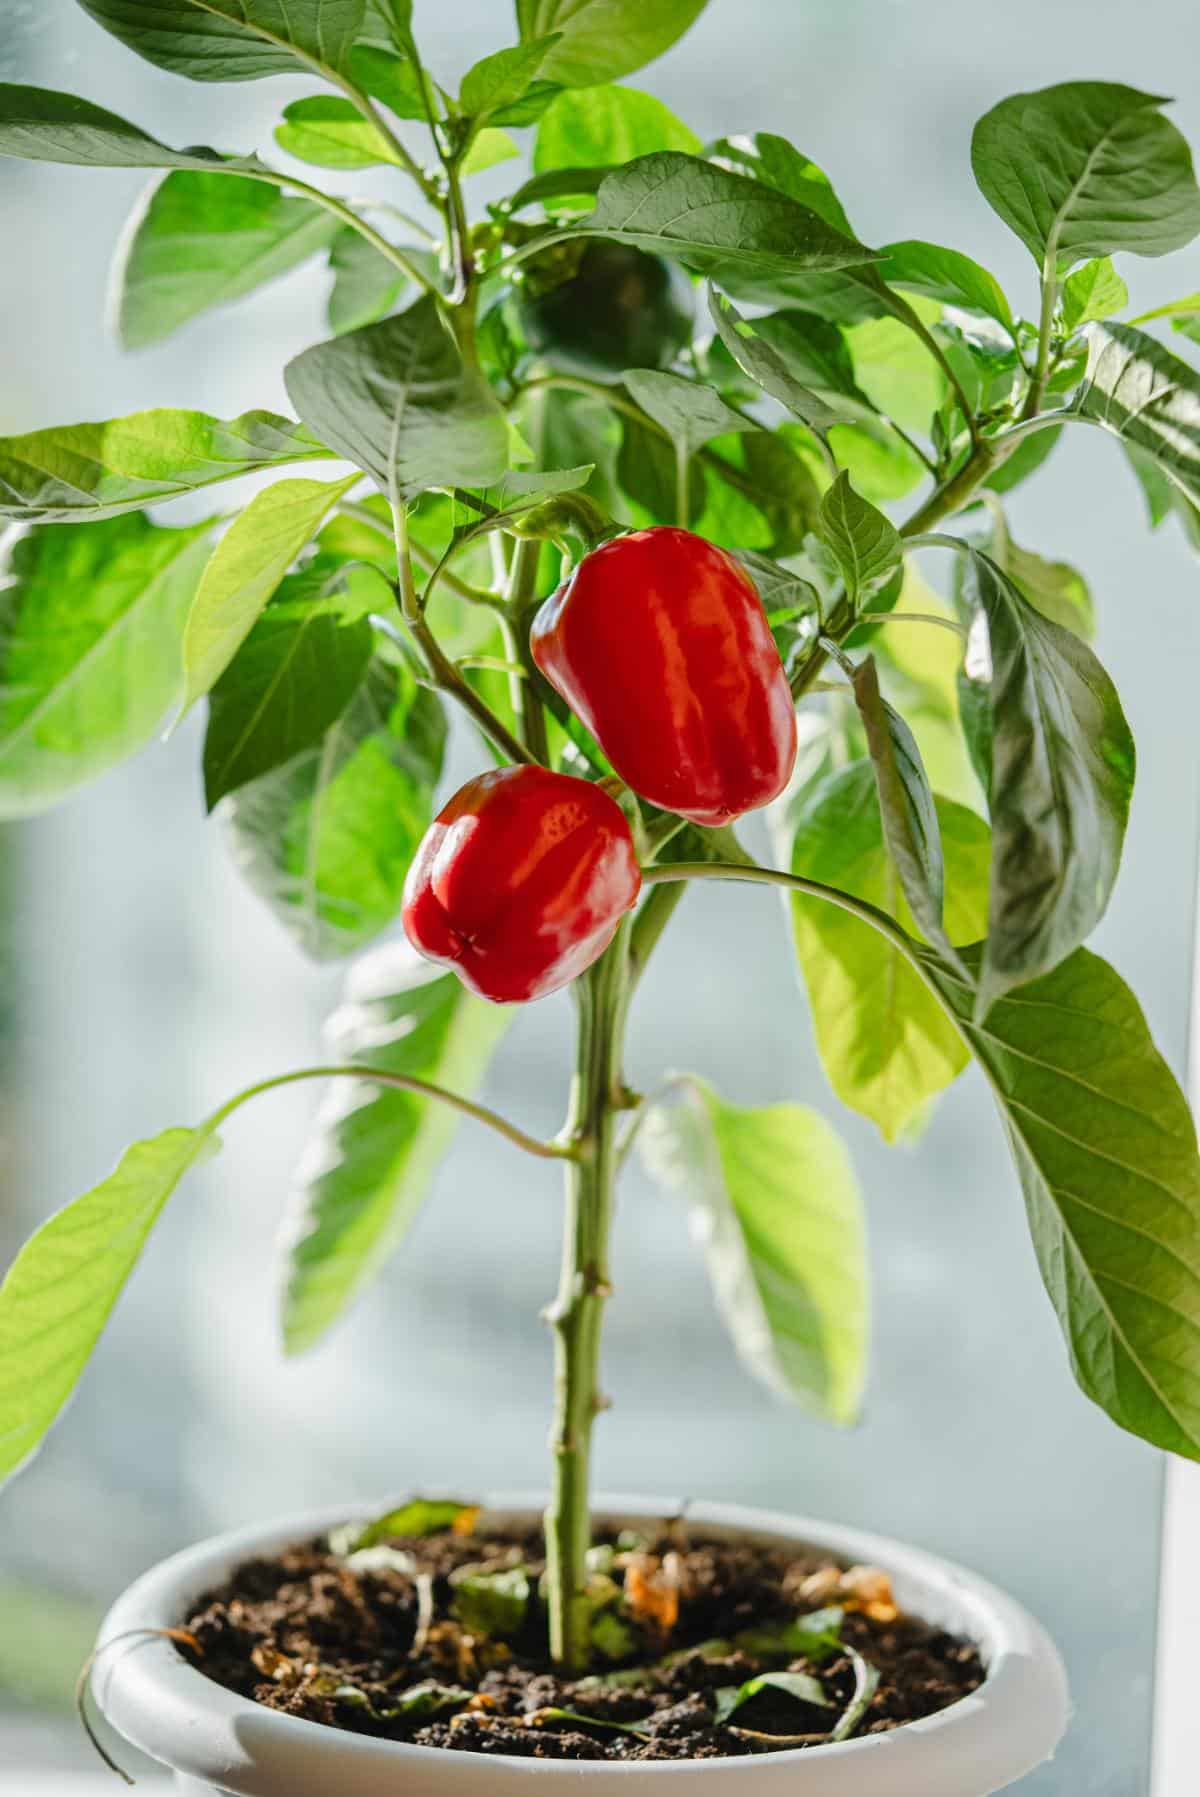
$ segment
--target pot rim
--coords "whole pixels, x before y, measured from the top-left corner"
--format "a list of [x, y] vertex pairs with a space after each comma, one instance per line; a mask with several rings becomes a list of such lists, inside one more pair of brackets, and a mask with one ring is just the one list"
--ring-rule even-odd
[[[700, 1779], [763, 1768], [844, 1771], [848, 1760], [864, 1771], [866, 1756], [886, 1754], [894, 1772], [901, 1764], [924, 1776], [944, 1749], [955, 1762], [997, 1782], [976, 1787], [996, 1791], [1051, 1757], [1070, 1718], [1066, 1678], [1058, 1652], [1036, 1619], [1014, 1599], [964, 1567], [891, 1538], [810, 1518], [737, 1505], [602, 1494], [593, 1503], [595, 1520], [626, 1527], [680, 1515], [704, 1530], [812, 1545], [852, 1562], [876, 1564], [921, 1593], [912, 1609], [967, 1635], [979, 1648], [987, 1673], [979, 1689], [935, 1714], [890, 1731], [825, 1746], [697, 1760], [575, 1762], [492, 1756], [362, 1736], [269, 1709], [224, 1688], [195, 1667], [164, 1637], [129, 1640], [126, 1652], [102, 1651], [127, 1631], [178, 1626], [187, 1604], [215, 1585], [237, 1564], [350, 1521], [367, 1521], [408, 1499], [402, 1494], [379, 1503], [323, 1507], [222, 1534], [169, 1557], [140, 1577], [113, 1605], [100, 1629], [92, 1689], [102, 1714], [135, 1747], [189, 1775], [253, 1797], [272, 1788], [262, 1782], [262, 1740], [252, 1757], [240, 1746], [239, 1723], [270, 1718], [268, 1734], [282, 1756], [335, 1745], [340, 1756], [394, 1772], [435, 1761], [488, 1772], [493, 1785], [518, 1772], [523, 1779], [563, 1777], [566, 1772], [616, 1780], [633, 1775]], [[545, 1494], [503, 1491], [484, 1495], [481, 1509], [498, 1523], [541, 1517]]]

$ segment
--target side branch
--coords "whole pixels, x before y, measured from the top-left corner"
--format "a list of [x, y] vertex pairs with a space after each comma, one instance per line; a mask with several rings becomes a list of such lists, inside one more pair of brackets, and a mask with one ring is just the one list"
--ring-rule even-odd
[[338, 1064], [299, 1069], [265, 1079], [238, 1094], [209, 1117], [206, 1127], [213, 1130], [249, 1100], [263, 1093], [303, 1081], [344, 1077], [402, 1090], [440, 1102], [488, 1127], [525, 1152], [542, 1159], [571, 1160], [577, 1158], [577, 1151], [571, 1144], [542, 1140], [532, 1136], [490, 1108], [425, 1080], [366, 1065]]

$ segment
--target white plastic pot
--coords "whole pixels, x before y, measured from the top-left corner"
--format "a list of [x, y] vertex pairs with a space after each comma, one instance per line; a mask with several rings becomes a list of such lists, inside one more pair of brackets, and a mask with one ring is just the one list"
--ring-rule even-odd
[[[1065, 1674], [1056, 1650], [1036, 1620], [1011, 1598], [962, 1568], [895, 1541], [811, 1520], [728, 1506], [689, 1505], [685, 1512], [695, 1529], [714, 1536], [745, 1536], [819, 1548], [845, 1561], [879, 1565], [891, 1574], [901, 1607], [978, 1644], [988, 1675], [978, 1691], [928, 1719], [845, 1744], [726, 1759], [645, 1763], [540, 1761], [425, 1748], [361, 1737], [268, 1710], [208, 1680], [162, 1637], [125, 1640], [102, 1655], [92, 1685], [101, 1710], [120, 1735], [176, 1771], [180, 1797], [206, 1797], [215, 1790], [245, 1797], [511, 1797], [536, 1790], [544, 1797], [872, 1797], [985, 1797], [1008, 1786], [1051, 1756], [1065, 1730], [1069, 1712]], [[179, 1625], [198, 1596], [221, 1583], [238, 1563], [314, 1535], [342, 1521], [371, 1517], [387, 1506], [358, 1506], [231, 1533], [176, 1555], [141, 1578], [114, 1606], [102, 1628], [102, 1643], [131, 1630]], [[685, 1508], [669, 1500], [600, 1499], [597, 1516], [622, 1528], [652, 1524]], [[488, 1521], [529, 1524], [540, 1508], [525, 1494], [488, 1499]]]

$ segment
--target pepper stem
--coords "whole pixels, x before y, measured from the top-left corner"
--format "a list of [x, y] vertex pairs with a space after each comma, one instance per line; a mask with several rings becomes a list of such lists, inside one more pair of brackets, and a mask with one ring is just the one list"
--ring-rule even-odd
[[553, 1661], [573, 1676], [586, 1669], [590, 1656], [590, 1612], [586, 1556], [591, 1545], [590, 1460], [593, 1423], [603, 1406], [598, 1387], [600, 1341], [605, 1301], [610, 1294], [609, 1245], [616, 1171], [616, 1115], [622, 1104], [621, 1056], [628, 987], [628, 921], [603, 956], [575, 985], [578, 1021], [576, 1069], [565, 1135], [576, 1156], [567, 1172], [562, 1271], [557, 1298], [546, 1315], [555, 1332], [555, 1410], [552, 1434], [552, 1494], [545, 1518], [550, 1646]]

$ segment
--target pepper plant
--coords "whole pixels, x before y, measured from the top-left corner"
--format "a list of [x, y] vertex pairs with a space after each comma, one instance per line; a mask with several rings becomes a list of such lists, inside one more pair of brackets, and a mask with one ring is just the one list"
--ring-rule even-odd
[[[1119, 1425], [1168, 1450], [1200, 1456], [1200, 1165], [1188, 1107], [1120, 976], [1083, 946], [1113, 890], [1133, 786], [1135, 749], [1112, 681], [1091, 647], [1092, 603], [1084, 576], [1013, 539], [1006, 499], [1084, 426], [1106, 431], [1140, 483], [1154, 526], [1174, 517], [1200, 546], [1200, 295], [1132, 319], [1114, 255], [1164, 256], [1200, 233], [1200, 196], [1187, 147], [1154, 96], [1116, 83], [1074, 82], [1001, 100], [976, 126], [970, 153], [981, 194], [1031, 252], [1029, 282], [1012, 298], [969, 253], [930, 241], [863, 244], [824, 170], [780, 135], [702, 141], [655, 97], [618, 83], [681, 36], [704, 0], [517, 0], [516, 38], [452, 79], [425, 66], [402, 0], [81, 0], [91, 18], [151, 63], [198, 82], [306, 74], [314, 91], [285, 106], [269, 156], [239, 145], [235, 108], [219, 113], [221, 148], [173, 148], [89, 99], [27, 87], [0, 87], [0, 152], [36, 160], [160, 171], [124, 237], [116, 266], [117, 329], [135, 351], [303, 262], [328, 278], [330, 334], [285, 370], [293, 417], [255, 410], [230, 421], [172, 407], [0, 441], [0, 506], [13, 523], [0, 605], [0, 805], [8, 817], [40, 811], [148, 742], [169, 712], [207, 704], [203, 784], [247, 879], [311, 956], [351, 955], [399, 922], [450, 971], [376, 955], [355, 976], [333, 1063], [269, 1076], [201, 1122], [133, 1144], [112, 1175], [44, 1224], [16, 1259], [0, 1295], [0, 1473], [25, 1461], [65, 1404], [166, 1199], [248, 1097], [293, 1080], [333, 1080], [289, 1222], [283, 1334], [291, 1351], [314, 1344], [398, 1243], [460, 1111], [566, 1173], [548, 1542], [551, 1652], [574, 1671], [593, 1654], [587, 1488], [615, 1183], [634, 1136], [701, 1214], [716, 1291], [739, 1348], [760, 1376], [824, 1417], [850, 1418], [864, 1381], [865, 1279], [860, 1208], [844, 1151], [821, 1115], [799, 1105], [737, 1108], [694, 1079], [651, 1101], [626, 1084], [622, 1039], [637, 986], [690, 881], [719, 878], [781, 887], [824, 1064], [837, 1095], [892, 1139], [909, 1134], [972, 1057], [990, 1083], [1016, 1163], [1037, 1254], [1079, 1384]], [[523, 1000], [571, 980], [578, 1042], [564, 1129], [542, 1141], [472, 1097], [508, 1016], [477, 995]], [[159, 520], [159, 504], [250, 472], [271, 477], [240, 510], [181, 526]], [[450, 712], [474, 732], [480, 772], [431, 825]], [[472, 209], [471, 178], [516, 153], [528, 133], [533, 163], [503, 200]], [[778, 866], [756, 863], [734, 826], [791, 781], [772, 809]], [[382, 169], [371, 199], [345, 198], [346, 170]]]

